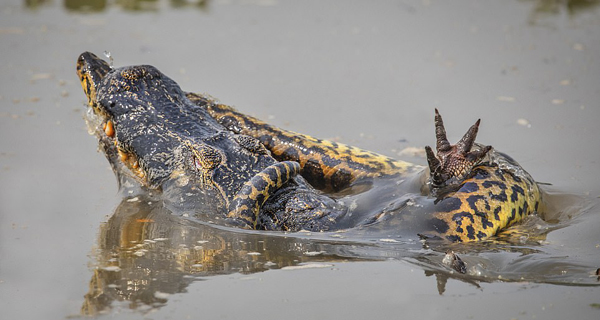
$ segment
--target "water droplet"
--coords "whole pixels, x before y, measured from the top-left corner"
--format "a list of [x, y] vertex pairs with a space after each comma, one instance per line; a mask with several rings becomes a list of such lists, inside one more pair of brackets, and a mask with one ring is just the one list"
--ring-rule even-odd
[[109, 60], [109, 65], [111, 69], [115, 68], [113, 66], [114, 62], [111, 52], [106, 50], [105, 52], [104, 50], [104, 54]]

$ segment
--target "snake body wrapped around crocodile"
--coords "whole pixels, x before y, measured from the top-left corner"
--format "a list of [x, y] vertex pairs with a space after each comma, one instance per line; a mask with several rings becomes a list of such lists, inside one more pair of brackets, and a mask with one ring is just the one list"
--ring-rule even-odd
[[[241, 113], [205, 95], [183, 92], [177, 84], [154, 67], [148, 65], [114, 68], [93, 54], [85, 52], [77, 60], [77, 72], [96, 121], [93, 125], [101, 147], [118, 175], [126, 174], [132, 176], [144, 187], [170, 192], [174, 190], [196, 201], [214, 219], [222, 219], [225, 224], [251, 229], [295, 231], [303, 230], [330, 231], [342, 228], [340, 223], [351, 211], [346, 204], [327, 194], [349, 188], [357, 184], [382, 179], [406, 179], [410, 177], [425, 177], [420, 200], [431, 203], [429, 211], [424, 213], [426, 226], [420, 233], [458, 242], [485, 240], [540, 209], [541, 193], [533, 179], [511, 158], [488, 147], [474, 143], [479, 124], [478, 120], [455, 146], [448, 142], [441, 117], [436, 109], [437, 155], [426, 146], [429, 169], [349, 146], [283, 130]], [[378, 219], [376, 214], [356, 225], [366, 225]]]

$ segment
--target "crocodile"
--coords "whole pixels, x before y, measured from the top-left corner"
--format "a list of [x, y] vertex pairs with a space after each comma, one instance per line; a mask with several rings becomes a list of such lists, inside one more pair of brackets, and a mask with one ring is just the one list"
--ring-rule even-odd
[[335, 224], [335, 219], [345, 213], [345, 208], [336, 204], [334, 200], [318, 192], [299, 175], [300, 167], [297, 162], [285, 161], [281, 162], [274, 159], [259, 141], [249, 136], [233, 133], [222, 126], [204, 110], [191, 102], [177, 84], [154, 67], [146, 65], [113, 69], [108, 63], [87, 51], [78, 58], [77, 71], [93, 113], [98, 119], [95, 131], [102, 148], [117, 174], [127, 174], [148, 189], [159, 189], [165, 193], [174, 188], [187, 190], [183, 194], [192, 194], [196, 201], [208, 212], [219, 212], [225, 223], [250, 229], [294, 231], [303, 230], [330, 230]]
[[[426, 146], [428, 166], [423, 167], [350, 146], [284, 130], [239, 112], [207, 95], [183, 91], [177, 83], [152, 66], [144, 65], [116, 68], [89, 52], [84, 52], [77, 61], [77, 72], [94, 118], [93, 126], [101, 147], [116, 173], [132, 176], [144, 187], [163, 191], [184, 189], [181, 194], [189, 194], [216, 219], [222, 219], [226, 224], [249, 229], [295, 231], [331, 231], [349, 227], [342, 222], [351, 210], [348, 205], [331, 194], [357, 185], [384, 179], [401, 181], [411, 177], [423, 182], [419, 200], [431, 203], [426, 213], [427, 227], [422, 236], [437, 237], [456, 242], [485, 240], [541, 209], [542, 195], [535, 181], [510, 157], [493, 149], [475, 142], [479, 124], [479, 119], [456, 145], [448, 143], [442, 117], [435, 109], [436, 152]], [[380, 212], [355, 225], [367, 225], [376, 222], [383, 216]]]

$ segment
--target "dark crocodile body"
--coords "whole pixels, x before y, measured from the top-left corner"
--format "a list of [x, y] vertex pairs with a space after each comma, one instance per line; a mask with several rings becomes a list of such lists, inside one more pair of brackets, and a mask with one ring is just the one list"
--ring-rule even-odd
[[202, 203], [211, 206], [213, 211], [228, 219], [230, 223], [254, 229], [283, 230], [296, 231], [301, 229], [314, 230], [329, 230], [335, 223], [335, 218], [344, 213], [330, 198], [320, 194], [298, 175], [300, 168], [297, 162], [277, 162], [257, 139], [228, 131], [204, 110], [189, 101], [176, 83], [152, 66], [140, 66], [112, 69], [102, 60], [90, 53], [83, 53], [78, 62], [78, 73], [90, 100], [90, 104], [107, 125], [112, 127], [113, 137], [101, 139], [104, 143], [103, 149], [109, 153], [116, 153], [143, 186], [157, 190], [166, 184], [184, 188], [200, 197]]
[[[430, 184], [423, 185], [423, 194], [414, 196], [420, 201], [431, 203], [424, 215], [428, 223], [422, 233], [428, 236], [438, 236], [451, 241], [474, 241], [487, 239], [540, 209], [541, 195], [536, 183], [514, 160], [487, 147], [474, 144], [478, 121], [455, 146], [447, 142], [441, 118], [436, 110], [437, 155], [427, 148], [429, 169], [349, 146], [283, 130], [241, 113], [205, 95], [183, 92], [176, 83], [152, 66], [136, 66], [114, 69], [93, 54], [85, 52], [78, 60], [78, 74], [89, 103], [100, 123], [96, 133], [107, 156], [116, 172], [133, 176], [145, 187], [155, 189], [178, 188], [190, 193], [218, 219], [224, 219], [228, 224], [252, 229], [297, 231], [301, 230], [326, 231], [342, 228], [340, 223], [349, 209], [328, 196], [327, 192], [343, 190], [356, 184], [381, 179], [403, 179], [431, 174]], [[363, 225], [378, 220], [381, 216], [377, 214], [358, 224]]]

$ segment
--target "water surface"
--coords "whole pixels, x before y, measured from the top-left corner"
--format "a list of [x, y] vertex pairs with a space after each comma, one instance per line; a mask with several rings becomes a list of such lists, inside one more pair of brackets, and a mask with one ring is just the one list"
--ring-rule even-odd
[[[373, 318], [421, 317], [425, 318], [554, 319], [596, 319], [600, 316], [598, 278], [592, 274], [600, 265], [599, 163], [600, 79], [600, 11], [597, 1], [389, 1], [373, 2], [220, 1], [11, 1], [0, 4], [0, 135], [0, 316], [9, 319], [57, 319], [85, 315], [123, 319], [240, 318]], [[184, 90], [209, 93], [223, 102], [287, 129], [343, 142], [424, 165], [426, 160], [407, 151], [433, 144], [433, 107], [443, 113], [450, 139], [455, 142], [476, 119], [482, 119], [478, 140], [513, 156], [536, 180], [544, 183], [551, 209], [546, 217], [529, 219], [527, 227], [542, 236], [522, 244], [489, 244], [428, 247], [413, 237], [356, 230], [331, 234], [281, 234], [234, 231], [175, 217], [156, 199], [142, 195], [122, 197], [105, 157], [97, 151], [96, 139], [88, 134], [83, 118], [85, 99], [75, 74], [75, 60], [82, 51], [111, 52], [115, 65], [152, 64], [177, 81]], [[440, 263], [447, 248], [459, 252], [471, 270], [468, 275], [458, 275]]]

